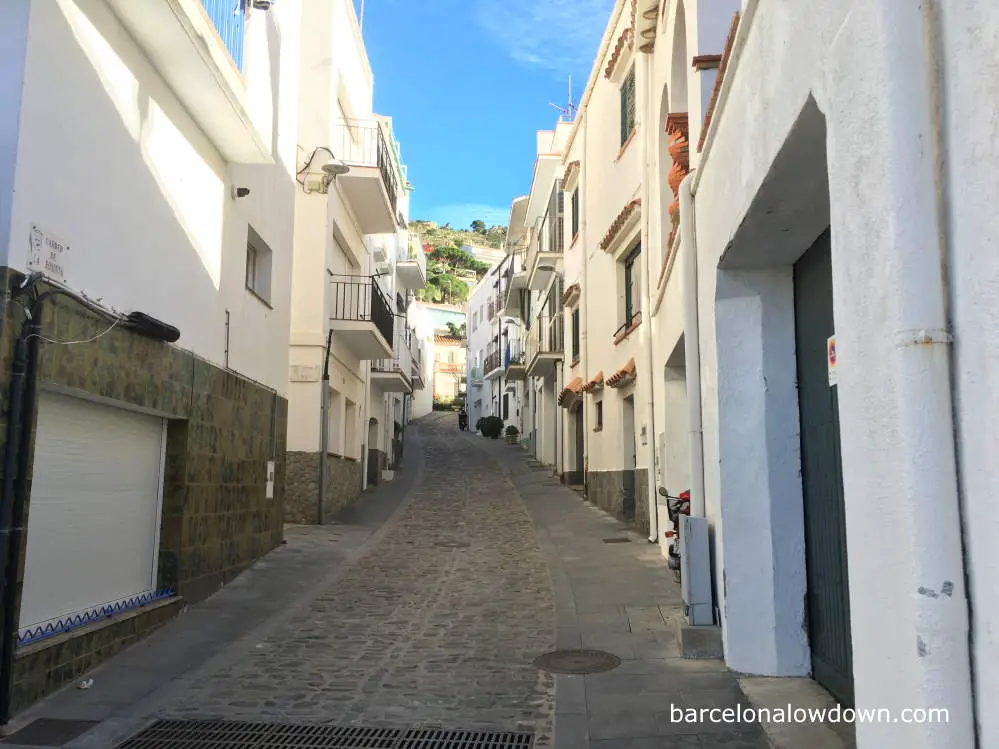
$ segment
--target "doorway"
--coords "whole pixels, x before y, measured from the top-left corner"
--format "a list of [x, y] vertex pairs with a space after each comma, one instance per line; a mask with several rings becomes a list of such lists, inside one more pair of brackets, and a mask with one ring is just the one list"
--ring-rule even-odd
[[624, 448], [623, 457], [623, 485], [622, 512], [624, 519], [630, 521], [635, 519], [636, 508], [635, 504], [636, 484], [637, 452], [635, 433], [635, 409], [634, 396], [629, 396], [623, 400], [623, 444]]
[[805, 523], [806, 595], [806, 617], [814, 679], [845, 706], [854, 706], [852, 652], [844, 495], [842, 477], [837, 389], [830, 383], [827, 346], [828, 339], [834, 335], [831, 235], [827, 229], [794, 265], [794, 301], [801, 458], [801, 474]]
[[378, 421], [373, 417], [369, 419], [368, 438], [368, 453], [367, 482], [369, 486], [374, 486], [379, 484], [381, 469], [380, 450], [378, 449], [380, 445], [378, 431]]
[[580, 402], [574, 412], [574, 424], [575, 454], [574, 477], [572, 483], [578, 485], [583, 484], [584, 471], [585, 465], [585, 445], [584, 416], [582, 404]]

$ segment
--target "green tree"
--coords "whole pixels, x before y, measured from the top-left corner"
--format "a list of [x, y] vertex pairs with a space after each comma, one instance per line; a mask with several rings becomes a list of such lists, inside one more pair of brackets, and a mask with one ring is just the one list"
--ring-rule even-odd
[[471, 222], [471, 230], [478, 234], [486, 234], [486, 225], [481, 219], [476, 219]]
[[450, 321], [446, 323], [449, 333], [452, 337], [464, 340], [467, 336], [467, 324], [464, 322], [458, 325]]

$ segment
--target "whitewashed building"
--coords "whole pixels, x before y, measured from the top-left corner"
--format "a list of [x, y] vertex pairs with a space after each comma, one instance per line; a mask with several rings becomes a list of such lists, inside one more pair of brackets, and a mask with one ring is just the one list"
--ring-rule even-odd
[[409, 183], [389, 119], [373, 113], [373, 77], [352, 1], [321, 2], [305, 3], [301, 85], [311, 93], [300, 102], [290, 366], [287, 506], [289, 517], [297, 522], [325, 522], [367, 488], [391, 476], [401, 456], [402, 432], [409, 414], [408, 397], [424, 383], [420, 370], [422, 352], [407, 317], [412, 291], [426, 284], [426, 261], [418, 238], [410, 236], [407, 228]]
[[[789, 7], [774, 0], [715, 2], [616, 2], [569, 138], [559, 152], [564, 223], [560, 256], [567, 318], [580, 313], [580, 362], [567, 352], [556, 367], [564, 413], [559, 459], [565, 473], [576, 459], [572, 405], [582, 402], [582, 454], [589, 498], [661, 541], [654, 486], [692, 493], [693, 514], [706, 517], [711, 530], [712, 602], [728, 665], [745, 674], [812, 678], [844, 705], [889, 710], [897, 719], [857, 724], [857, 746], [979, 747], [997, 743], [999, 723], [989, 709], [999, 691], [991, 664], [996, 661], [999, 596], [994, 585], [995, 471], [988, 457], [999, 448], [990, 363], [999, 360], [994, 333], [999, 310], [996, 230], [987, 206], [997, 201], [999, 83], [995, 73], [999, 8], [979, 0], [929, 4], [896, 0]], [[633, 511], [627, 511], [628, 486], [593, 492], [599, 471], [625, 471], [637, 468]], [[534, 448], [545, 463], [545, 385], [522, 401], [541, 437]], [[904, 720], [902, 710], [946, 709], [949, 720], [930, 723]]]
[[[302, 14], [300, 0], [284, 0], [266, 11], [185, 0], [155, 1], [8, 0], [0, 5], [0, 241], [5, 292], [2, 383], [15, 407], [3, 416], [16, 436], [3, 447], [18, 468], [18, 480], [0, 502], [20, 518], [31, 508], [27, 534], [2, 532], [19, 554], [23, 594], [17, 607], [14, 579], [1, 606], [15, 611], [18, 631], [3, 634], [30, 648], [17, 657], [13, 702], [0, 705], [0, 720], [122, 648], [126, 635], [150, 631], [182, 606], [211, 594], [282, 540], [287, 381]], [[19, 364], [9, 357], [22, 330], [28, 355]], [[11, 366], [26, 367], [28, 389], [14, 387]], [[55, 652], [45, 647], [66, 637], [82, 640]], [[22, 328], [25, 308], [32, 308], [38, 329]], [[70, 661], [57, 653], [87, 653]]]

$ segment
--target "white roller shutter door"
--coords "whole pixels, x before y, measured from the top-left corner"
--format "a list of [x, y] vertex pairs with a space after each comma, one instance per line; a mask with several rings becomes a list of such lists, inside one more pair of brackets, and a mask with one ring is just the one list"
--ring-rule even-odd
[[19, 630], [153, 590], [156, 583], [156, 556], [158, 549], [165, 433], [164, 419], [50, 392], [41, 392], [39, 400], [26, 551], [26, 563]]

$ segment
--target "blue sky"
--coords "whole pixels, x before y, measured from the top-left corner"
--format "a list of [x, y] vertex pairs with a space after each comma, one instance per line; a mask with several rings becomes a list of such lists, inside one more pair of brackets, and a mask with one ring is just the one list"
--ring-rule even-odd
[[535, 131], [553, 128], [559, 114], [549, 103], [566, 104], [571, 73], [575, 100], [578, 104], [614, 0], [365, 0], [363, 32], [375, 78], [375, 106], [378, 113], [390, 116], [414, 185], [411, 216], [463, 228], [479, 217], [488, 224], [506, 224], [511, 200], [529, 190], [535, 151]]

